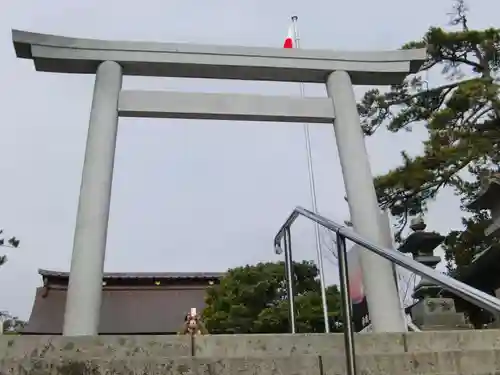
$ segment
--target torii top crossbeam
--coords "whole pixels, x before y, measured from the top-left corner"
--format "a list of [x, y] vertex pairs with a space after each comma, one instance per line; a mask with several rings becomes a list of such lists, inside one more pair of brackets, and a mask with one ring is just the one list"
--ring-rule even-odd
[[122, 66], [124, 75], [179, 77], [249, 80], [324, 83], [329, 73], [338, 70], [348, 71], [354, 84], [363, 85], [388, 85], [400, 83], [408, 73], [416, 73], [427, 57], [424, 49], [366, 52], [344, 52], [325, 50], [313, 50], [228, 46], [119, 41], [73, 38], [13, 30], [12, 35], [17, 57], [34, 60], [36, 70], [48, 72], [94, 74], [100, 62], [108, 60], [117, 62]]

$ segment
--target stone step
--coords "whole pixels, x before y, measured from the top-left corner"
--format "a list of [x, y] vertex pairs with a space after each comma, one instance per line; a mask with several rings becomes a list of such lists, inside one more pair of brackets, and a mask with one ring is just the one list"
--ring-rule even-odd
[[[309, 354], [344, 355], [344, 339], [343, 334], [296, 334], [266, 335], [256, 334], [254, 335], [217, 335], [196, 337], [194, 352], [196, 356], [209, 357], [209, 356], [224, 357], [258, 356], [263, 354], [276, 355]], [[481, 350], [500, 349], [500, 330], [459, 330], [455, 331], [413, 332], [403, 334], [395, 333], [367, 333], [355, 335], [356, 352], [365, 354], [378, 353], [429, 352], [448, 350]]]
[[73, 354], [80, 355], [84, 354], [91, 357], [108, 357], [119, 356], [124, 357], [139, 353], [150, 356], [174, 357], [181, 356], [192, 356], [192, 339], [187, 336], [152, 336], [99, 336], [91, 337], [35, 336], [18, 336], [14, 337], [0, 336], [0, 358], [5, 357], [14, 358], [48, 356], [67, 356]]
[[[87, 359], [47, 358], [30, 358], [18, 359], [4, 358], [0, 359], [0, 373], [12, 375], [152, 375], [257, 375], [346, 375], [345, 357], [339, 356], [291, 355], [293, 356], [275, 356], [219, 358], [186, 357], [168, 358], [104, 358]], [[358, 374], [367, 375], [491, 375], [500, 373], [500, 350], [466, 351], [455, 350], [431, 353], [370, 354], [357, 356]]]

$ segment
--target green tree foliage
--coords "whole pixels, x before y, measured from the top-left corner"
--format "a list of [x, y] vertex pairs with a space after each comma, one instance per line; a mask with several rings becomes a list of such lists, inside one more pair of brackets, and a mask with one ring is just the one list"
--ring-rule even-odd
[[[403, 152], [400, 166], [375, 179], [376, 189], [380, 205], [384, 208], [389, 208], [393, 216], [397, 217], [401, 230], [406, 226], [409, 216], [418, 215], [425, 212], [429, 204], [443, 188], [451, 187], [460, 198], [465, 214], [463, 220], [464, 230], [449, 233], [445, 246], [446, 258], [451, 272], [455, 264], [458, 269], [469, 264], [474, 254], [483, 250], [498, 239], [486, 239], [483, 232], [490, 220], [488, 212], [466, 209], [466, 205], [478, 192], [482, 176], [486, 173], [499, 171], [500, 107], [496, 77], [500, 64], [500, 29], [473, 30], [469, 28], [466, 5], [463, 0], [459, 0], [454, 3], [450, 30], [433, 27], [419, 40], [406, 44], [402, 49], [427, 48], [429, 58], [419, 73], [408, 78], [403, 84], [392, 87], [389, 92], [369, 91], [358, 106], [365, 134], [372, 135], [379, 127], [386, 127], [389, 131], [396, 132], [403, 130], [410, 131], [415, 127], [425, 127], [429, 138], [423, 143], [424, 149], [421, 155], [413, 157]], [[425, 70], [440, 74], [445, 84], [438, 87], [431, 87], [421, 78], [426, 76]], [[400, 231], [396, 236], [396, 240], [401, 240]]]
[[[213, 334], [222, 333], [284, 333], [289, 332], [288, 303], [287, 299], [285, 271], [283, 262], [276, 263], [262, 263], [252, 266], [241, 267], [229, 270], [219, 285], [215, 285], [208, 289], [206, 300], [207, 306], [203, 312], [203, 318], [209, 332]], [[320, 284], [318, 278], [318, 268], [311, 262], [294, 263], [294, 282], [296, 297], [297, 328], [298, 332], [324, 332], [324, 327]], [[338, 321], [340, 302], [339, 289], [335, 286], [330, 286], [327, 290], [327, 295], [331, 321]]]

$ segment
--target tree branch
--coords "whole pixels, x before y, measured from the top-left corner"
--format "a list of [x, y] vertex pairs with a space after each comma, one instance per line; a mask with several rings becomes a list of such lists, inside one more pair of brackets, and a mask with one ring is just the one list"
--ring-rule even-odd
[[444, 90], [450, 90], [457, 87], [462, 84], [477, 81], [491, 81], [491, 79], [487, 79], [482, 77], [478, 77], [470, 79], [464, 80], [443, 85], [430, 89], [423, 91], [417, 93], [409, 96], [403, 99], [393, 101], [389, 103], [389, 106], [402, 104], [406, 104], [412, 100], [420, 97], [430, 93], [438, 93]]

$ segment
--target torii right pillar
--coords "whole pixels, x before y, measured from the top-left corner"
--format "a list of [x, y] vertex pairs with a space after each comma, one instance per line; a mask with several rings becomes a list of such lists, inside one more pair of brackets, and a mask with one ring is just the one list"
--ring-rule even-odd
[[[335, 135], [352, 223], [355, 231], [367, 239], [372, 241], [378, 245], [384, 245], [383, 231], [380, 226], [380, 214], [370, 166], [350, 75], [344, 71], [335, 71], [329, 75], [326, 84], [328, 96], [332, 99], [335, 115], [334, 125]], [[407, 332], [407, 326], [402, 312], [400, 299], [392, 265], [389, 261], [365, 249], [361, 249], [359, 253], [364, 285], [373, 332]]]

